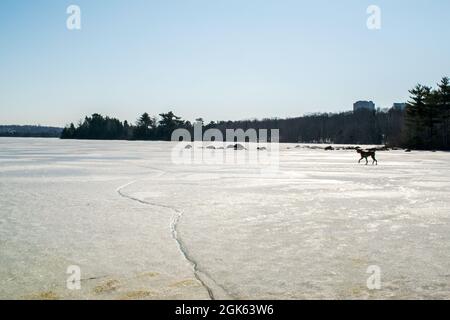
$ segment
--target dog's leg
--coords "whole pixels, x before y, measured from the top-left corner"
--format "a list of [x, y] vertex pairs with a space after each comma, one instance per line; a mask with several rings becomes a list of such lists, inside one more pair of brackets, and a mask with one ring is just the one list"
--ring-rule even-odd
[[368, 165], [368, 158], [366, 156], [365, 161], [366, 159], [366, 165]]
[[378, 164], [376, 159], [375, 156], [372, 156], [373, 161], [372, 165], [374, 165], [376, 162], [376, 166]]
[[365, 157], [361, 157], [361, 158], [358, 162], [360, 165], [361, 160]]

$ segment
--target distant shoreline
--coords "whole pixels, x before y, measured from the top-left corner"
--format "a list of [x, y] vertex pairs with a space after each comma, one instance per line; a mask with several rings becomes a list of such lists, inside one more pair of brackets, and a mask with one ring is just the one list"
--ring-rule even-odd
[[38, 137], [47, 138], [60, 138], [63, 128], [49, 126], [31, 125], [0, 125], [0, 137], [33, 137], [40, 138]]

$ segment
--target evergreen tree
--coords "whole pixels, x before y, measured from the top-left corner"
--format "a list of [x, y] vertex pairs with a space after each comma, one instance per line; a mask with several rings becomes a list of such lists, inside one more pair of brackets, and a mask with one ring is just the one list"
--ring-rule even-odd
[[437, 107], [438, 107], [441, 118], [442, 125], [441, 130], [441, 142], [444, 149], [449, 150], [450, 148], [450, 143], [449, 139], [450, 131], [450, 124], [449, 126], [450, 118], [450, 86], [448, 77], [444, 77], [438, 85], [438, 89], [436, 92]]
[[157, 129], [158, 134], [157, 135], [159, 139], [169, 141], [171, 140], [171, 136], [174, 130], [178, 129], [179, 128], [184, 127], [185, 122], [180, 119], [182, 118], [177, 116], [171, 111], [167, 112], [169, 113], [163, 113], [159, 115], [161, 118], [158, 123], [158, 131]]
[[150, 117], [148, 113], [143, 113], [139, 118], [136, 123], [136, 127], [133, 130], [133, 139], [140, 140], [149, 140], [153, 138], [156, 125], [156, 120], [152, 117]]
[[406, 110], [406, 122], [408, 130], [407, 143], [410, 147], [414, 147], [423, 148], [426, 142], [426, 137], [424, 133], [426, 126], [426, 103], [430, 93], [431, 88], [419, 84], [408, 92], [411, 94]]
[[69, 126], [64, 128], [61, 134], [61, 139], [73, 139], [76, 131], [75, 127], [73, 123], [72, 122]]

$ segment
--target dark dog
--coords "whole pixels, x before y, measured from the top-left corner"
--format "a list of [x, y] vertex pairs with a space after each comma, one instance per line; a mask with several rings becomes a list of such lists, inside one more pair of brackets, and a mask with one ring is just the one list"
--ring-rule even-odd
[[359, 164], [361, 160], [364, 159], [366, 160], [366, 166], [368, 163], [368, 157], [370, 156], [372, 159], [373, 160], [372, 165], [376, 164], [377, 165], [378, 163], [375, 157], [375, 150], [368, 150], [368, 151], [360, 149], [361, 148], [356, 148], [357, 154], [358, 152], [361, 156], [360, 160], [358, 162]]

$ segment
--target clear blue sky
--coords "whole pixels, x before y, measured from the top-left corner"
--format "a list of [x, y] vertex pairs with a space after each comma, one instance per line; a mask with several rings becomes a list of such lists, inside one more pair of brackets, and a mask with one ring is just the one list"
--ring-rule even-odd
[[[380, 108], [408, 99], [408, 89], [418, 82], [433, 85], [444, 75], [450, 76], [450, 0], [345, 0], [341, 1], [227, 0], [70, 0], [0, 0], [0, 124], [41, 124], [62, 126], [96, 112], [134, 121], [140, 113], [147, 111], [151, 114], [171, 110], [189, 120], [201, 117], [210, 120], [296, 116], [311, 112], [349, 110], [355, 100], [370, 99]], [[66, 8], [71, 4], [78, 4], [82, 11], [82, 30], [69, 32], [66, 27]], [[371, 4], [379, 5], [382, 15], [382, 29], [377, 31], [368, 30], [366, 9]]]

